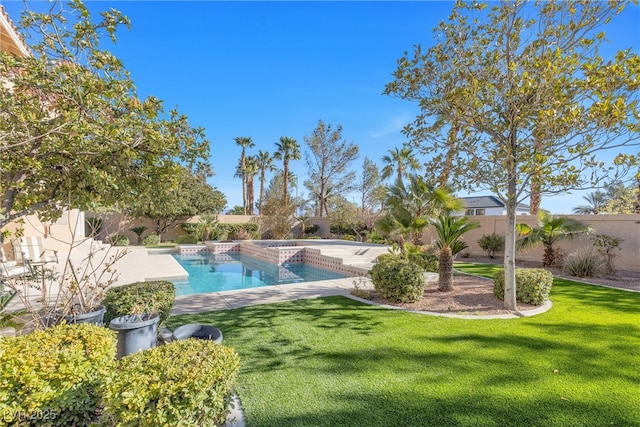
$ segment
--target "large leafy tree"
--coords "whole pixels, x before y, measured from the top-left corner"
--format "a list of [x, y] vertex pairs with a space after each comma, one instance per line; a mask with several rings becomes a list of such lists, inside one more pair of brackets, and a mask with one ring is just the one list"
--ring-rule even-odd
[[289, 164], [291, 160], [300, 160], [301, 156], [300, 151], [300, 146], [294, 138], [282, 136], [276, 144], [277, 151], [274, 154], [274, 158], [283, 162], [283, 168], [282, 183], [283, 187], [282, 194], [283, 198], [282, 201], [287, 209], [289, 208], [289, 202], [290, 198], [289, 193], [289, 188], [288, 188], [290, 176]]
[[127, 212], [133, 217], [145, 217], [154, 221], [154, 233], [159, 236], [174, 228], [187, 219], [196, 215], [217, 214], [226, 206], [226, 198], [221, 192], [203, 181], [186, 169], [182, 169], [179, 179], [168, 185], [158, 185], [139, 198], [127, 208]]
[[328, 191], [330, 186], [334, 194], [343, 194], [353, 189], [353, 183], [355, 179], [355, 173], [348, 170], [349, 166], [358, 156], [358, 147], [354, 144], [342, 139], [342, 126], [338, 125], [335, 129], [321, 120], [310, 136], [305, 136], [304, 140], [308, 146], [310, 151], [306, 153], [305, 157], [310, 175], [318, 185], [318, 197], [320, 205], [318, 211], [320, 217], [329, 215], [328, 202]]
[[577, 236], [586, 234], [592, 231], [591, 227], [579, 221], [563, 216], [554, 216], [545, 211], [538, 212], [538, 226], [532, 227], [527, 224], [517, 224], [516, 229], [522, 237], [516, 241], [518, 248], [527, 248], [539, 243], [544, 244], [543, 266], [554, 266], [557, 256], [557, 250], [553, 247], [556, 242], [566, 239], [571, 239]]
[[[532, 3], [519, 0], [500, 3], [488, 9], [484, 2], [457, 3], [448, 19], [436, 27], [437, 44], [425, 51], [417, 45], [414, 52], [399, 59], [394, 81], [385, 86], [387, 94], [418, 102], [421, 110], [415, 121], [403, 131], [425, 155], [437, 154], [450, 149], [449, 131], [453, 124], [462, 132], [455, 141], [455, 165], [451, 176], [455, 187], [469, 190], [489, 189], [506, 203], [507, 223], [505, 246], [505, 308], [516, 310], [515, 277], [516, 205], [528, 198], [533, 180], [539, 194], [550, 194], [596, 185], [606, 172], [596, 156], [599, 151], [639, 145], [638, 100], [640, 84], [640, 58], [629, 50], [622, 51], [609, 58], [602, 58], [600, 48], [605, 38], [602, 29], [628, 2], [553, 1]], [[435, 161], [426, 168], [437, 175], [441, 166]]]
[[21, 216], [37, 212], [43, 220], [58, 217], [64, 207], [73, 207], [90, 210], [135, 200], [159, 182], [170, 181], [180, 174], [180, 164], [190, 165], [208, 154], [208, 143], [201, 129], [192, 127], [185, 116], [175, 111], [165, 112], [161, 101], [152, 96], [145, 99], [138, 98], [134, 83], [120, 61], [101, 45], [110, 39], [115, 43], [117, 27], [129, 26], [129, 20], [115, 9], [104, 12], [95, 22], [81, 0], [74, 0], [65, 5], [54, 1], [48, 13], [38, 13], [28, 10], [23, 13], [20, 26], [33, 55], [25, 57], [14, 57], [6, 53], [0, 53], [0, 137], [0, 227]]

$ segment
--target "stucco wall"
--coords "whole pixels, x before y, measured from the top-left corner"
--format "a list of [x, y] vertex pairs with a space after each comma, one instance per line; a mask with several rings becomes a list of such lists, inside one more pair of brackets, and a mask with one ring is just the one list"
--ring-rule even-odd
[[[569, 215], [569, 217], [591, 225], [597, 234], [604, 234], [623, 239], [615, 261], [618, 268], [636, 271], [640, 271], [640, 214], [631, 214], [627, 215]], [[477, 242], [483, 235], [495, 233], [504, 237], [506, 228], [506, 216], [475, 216], [470, 219], [481, 224], [481, 228], [470, 231], [464, 235], [464, 240], [469, 244], [469, 248], [464, 251], [472, 255], [485, 255], [484, 251], [480, 248]], [[556, 245], [566, 254], [570, 254], [583, 247], [592, 247], [592, 241], [586, 235], [572, 240], [563, 240]], [[542, 261], [543, 249], [542, 244], [527, 250], [518, 252], [517, 259]], [[536, 216], [530, 215], [518, 215], [518, 222], [526, 223], [533, 226], [538, 222]], [[437, 240], [437, 235], [430, 229], [425, 232], [424, 242], [428, 243]], [[503, 251], [495, 255], [503, 257]]]

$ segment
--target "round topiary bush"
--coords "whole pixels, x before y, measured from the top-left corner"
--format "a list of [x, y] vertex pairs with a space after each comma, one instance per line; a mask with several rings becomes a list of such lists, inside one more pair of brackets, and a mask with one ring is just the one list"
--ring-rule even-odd
[[106, 307], [106, 311], [104, 319], [106, 325], [114, 318], [130, 314], [150, 313], [160, 313], [160, 325], [168, 318], [175, 301], [175, 287], [173, 283], [166, 281], [149, 281], [145, 282], [139, 282], [111, 288], [107, 292], [102, 304]]
[[239, 357], [233, 350], [209, 340], [188, 339], [174, 342], [125, 357], [120, 360], [116, 373], [105, 388], [105, 405], [103, 417], [107, 425], [150, 426], [212, 426], [223, 425], [227, 414], [227, 409], [239, 367]]
[[66, 325], [65, 324], [13, 338], [0, 339], [0, 410], [6, 425], [46, 425], [57, 426], [88, 425], [95, 420], [96, 412], [101, 404], [101, 388], [115, 366], [116, 342], [115, 334], [108, 329], [91, 324]]
[[370, 273], [374, 288], [382, 297], [390, 301], [407, 303], [419, 301], [423, 298], [425, 284], [426, 284], [424, 276], [425, 270], [421, 267], [406, 260], [397, 258], [385, 258], [374, 265]]
[[[553, 282], [553, 276], [549, 271], [539, 268], [517, 268], [515, 272], [516, 278], [516, 300], [520, 302], [536, 305], [543, 305], [548, 299]], [[504, 270], [499, 270], [494, 276], [494, 285], [493, 292], [500, 300], [504, 300]]]

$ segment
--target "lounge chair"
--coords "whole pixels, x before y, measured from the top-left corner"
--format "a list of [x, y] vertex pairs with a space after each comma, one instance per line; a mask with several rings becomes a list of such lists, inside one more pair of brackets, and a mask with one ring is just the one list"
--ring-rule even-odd
[[33, 276], [33, 271], [31, 267], [28, 263], [24, 262], [15, 261], [15, 260], [10, 261], [6, 258], [4, 250], [1, 246], [0, 249], [0, 279], [8, 278], [29, 276]]
[[[46, 249], [44, 243], [44, 239], [41, 237], [23, 237], [18, 241], [17, 252], [18, 250], [24, 262], [24, 263], [33, 265], [36, 264], [44, 264], [52, 262], [58, 262], [58, 256], [57, 251]], [[52, 252], [54, 255], [47, 255], [47, 252]], [[16, 260], [18, 257], [16, 252], [16, 254]]]

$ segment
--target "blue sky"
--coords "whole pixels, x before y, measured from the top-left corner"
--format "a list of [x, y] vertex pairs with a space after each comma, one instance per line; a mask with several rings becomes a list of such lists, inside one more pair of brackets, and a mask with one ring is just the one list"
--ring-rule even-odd
[[[408, 102], [382, 95], [385, 84], [391, 81], [397, 59], [416, 44], [431, 45], [431, 30], [451, 12], [453, 3], [448, 1], [377, 2], [231, 2], [209, 1], [182, 2], [122, 1], [102, 2], [92, 1], [86, 3], [94, 13], [114, 6], [132, 20], [132, 31], [121, 30], [118, 34], [118, 44], [110, 49], [121, 59], [136, 83], [140, 96], [153, 95], [163, 100], [168, 109], [176, 106], [188, 116], [192, 125], [204, 127], [211, 144], [211, 161], [216, 175], [208, 181], [226, 194], [229, 207], [243, 203], [240, 180], [233, 177], [241, 149], [233, 142], [236, 136], [250, 136], [256, 145], [248, 154], [263, 150], [275, 152], [275, 143], [282, 135], [296, 138], [305, 152], [304, 136], [311, 134], [320, 119], [329, 124], [343, 126], [343, 138], [360, 146], [360, 157], [353, 167], [358, 169], [366, 155], [381, 166], [381, 158], [388, 150], [401, 145], [406, 140], [399, 130], [416, 115], [416, 106]], [[640, 46], [640, 8], [632, 5], [606, 31], [616, 49], [631, 47], [637, 52]], [[572, 206], [584, 204], [580, 192], [564, 197], [543, 197], [542, 207], [557, 213], [570, 213]], [[15, 22], [19, 21], [20, 12], [24, 7], [22, 1], [2, 0], [2, 4]], [[304, 160], [292, 164], [293, 171], [305, 180], [306, 169]], [[31, 8], [47, 6], [45, 2], [35, 2]]]

